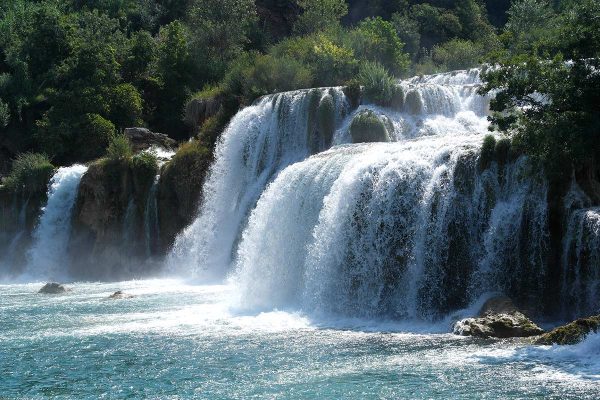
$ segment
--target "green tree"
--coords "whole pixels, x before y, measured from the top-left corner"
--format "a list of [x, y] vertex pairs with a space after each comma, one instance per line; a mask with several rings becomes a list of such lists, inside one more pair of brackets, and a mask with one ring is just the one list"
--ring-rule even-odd
[[298, 4], [302, 10], [302, 12], [297, 21], [294, 27], [295, 31], [301, 34], [318, 32], [330, 29], [338, 26], [340, 19], [347, 14], [348, 8], [345, 0], [298, 0]]

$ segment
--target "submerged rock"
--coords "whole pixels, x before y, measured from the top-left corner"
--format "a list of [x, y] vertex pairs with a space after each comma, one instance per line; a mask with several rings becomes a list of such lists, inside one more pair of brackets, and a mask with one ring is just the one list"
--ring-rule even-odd
[[135, 297], [134, 295], [128, 294], [121, 291], [116, 291], [107, 298], [110, 299], [126, 299]]
[[464, 336], [473, 336], [485, 338], [493, 337], [497, 338], [524, 337], [534, 336], [542, 334], [544, 331], [516, 308], [511, 300], [507, 297], [499, 296], [490, 299], [484, 304], [479, 313], [477, 318], [468, 318], [457, 322], [453, 328], [453, 333]]
[[600, 315], [591, 316], [592, 317], [578, 319], [568, 324], [556, 328], [551, 331], [544, 334], [534, 342], [536, 344], [549, 345], [553, 344], [566, 345], [576, 344], [580, 342], [590, 333], [595, 333], [600, 331]]
[[38, 292], [38, 293], [47, 294], [61, 294], [67, 292], [68, 290], [66, 287], [61, 284], [53, 282], [49, 283], [46, 283]]

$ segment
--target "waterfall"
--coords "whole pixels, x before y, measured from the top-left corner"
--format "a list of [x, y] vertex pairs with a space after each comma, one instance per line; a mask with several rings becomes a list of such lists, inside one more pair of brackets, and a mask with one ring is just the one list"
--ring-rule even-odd
[[282, 170], [289, 165], [328, 147], [327, 138], [318, 131], [317, 108], [326, 97], [333, 102], [333, 120], [340, 121], [347, 107], [344, 95], [340, 88], [322, 89], [302, 90], [263, 97], [253, 105], [239, 112], [232, 120], [216, 146], [215, 159], [203, 189], [203, 199], [198, 218], [178, 236], [167, 261], [171, 269], [207, 279], [224, 276], [232, 261], [240, 235], [250, 212], [267, 184]]
[[68, 274], [68, 262], [67, 251], [70, 237], [72, 210], [76, 199], [78, 186], [82, 176], [87, 171], [87, 167], [82, 165], [73, 165], [73, 166], [59, 168], [50, 181], [47, 195], [48, 199], [46, 206], [42, 210], [42, 214], [33, 234], [33, 243], [27, 254], [28, 260], [25, 275], [31, 278], [45, 280], [49, 279], [54, 280], [64, 279]]
[[565, 315], [582, 315], [597, 314], [600, 310], [600, 208], [585, 208], [573, 211], [569, 217], [564, 243], [562, 266], [563, 270], [563, 279], [562, 290], [564, 299], [564, 305], [568, 305], [568, 310], [564, 310]]
[[159, 229], [158, 208], [157, 197], [160, 175], [156, 175], [153, 183], [149, 191], [144, 210], [144, 225], [145, 245], [146, 257], [149, 258], [153, 255], [153, 249], [158, 248], [159, 238]]
[[[238, 113], [220, 139], [196, 221], [179, 236], [169, 259], [172, 266], [180, 266], [192, 276], [208, 279], [225, 276], [236, 286], [236, 307], [253, 310], [290, 308], [316, 314], [432, 320], [466, 307], [488, 292], [502, 292], [534, 313], [543, 313], [544, 296], [555, 296], [547, 290], [549, 246], [548, 183], [537, 163], [497, 146], [490, 161], [482, 159], [481, 146], [488, 129], [489, 97], [479, 95], [479, 69], [407, 79], [398, 83], [404, 94], [403, 105], [395, 110], [366, 103], [351, 111], [341, 89], [289, 92], [266, 97]], [[350, 129], [353, 118], [366, 110], [375, 114], [384, 125], [391, 142], [353, 144]], [[335, 99], [335, 128], [330, 141], [314, 127], [314, 105], [327, 96]], [[588, 209], [586, 222], [572, 220], [571, 237], [591, 237], [593, 230]], [[571, 269], [573, 259], [589, 259], [593, 242], [588, 246], [564, 245], [573, 249], [567, 269]], [[594, 279], [585, 278], [588, 301], [598, 300]], [[583, 275], [586, 267], [574, 267]]]

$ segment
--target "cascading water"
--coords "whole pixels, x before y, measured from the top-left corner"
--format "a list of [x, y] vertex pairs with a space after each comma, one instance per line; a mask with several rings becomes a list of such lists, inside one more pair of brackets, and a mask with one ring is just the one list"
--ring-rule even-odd
[[33, 234], [34, 241], [28, 253], [28, 261], [25, 271], [25, 277], [44, 280], [47, 279], [64, 279], [68, 274], [68, 258], [67, 251], [70, 237], [72, 210], [76, 199], [78, 186], [82, 176], [87, 171], [87, 167], [82, 165], [73, 165], [73, 166], [59, 168], [52, 178], [49, 184], [47, 205], [43, 208], [40, 220]]
[[236, 245], [249, 214], [266, 185], [283, 169], [293, 163], [304, 159], [311, 154], [326, 149], [330, 144], [324, 134], [320, 134], [317, 120], [319, 107], [323, 101], [331, 101], [334, 122], [341, 120], [347, 107], [343, 92], [338, 88], [304, 90], [267, 96], [259, 100], [255, 105], [245, 108], [234, 117], [216, 147], [215, 160], [203, 189], [203, 202], [197, 219], [179, 235], [168, 259], [170, 269], [206, 278], [221, 277], [226, 273], [235, 253]]
[[153, 183], [149, 191], [144, 210], [144, 227], [145, 245], [146, 257], [149, 258], [153, 255], [153, 251], [158, 247], [160, 230], [159, 229], [158, 206], [157, 198], [159, 179], [160, 181], [160, 175], [156, 175]]
[[[170, 261], [193, 271], [208, 270], [220, 277], [230, 272], [230, 281], [237, 286], [238, 306], [245, 309], [299, 308], [310, 313], [332, 313], [346, 316], [433, 319], [465, 307], [488, 292], [504, 292], [534, 313], [546, 292], [546, 269], [548, 253], [548, 185], [539, 169], [525, 157], [516, 157], [498, 150], [491, 160], [482, 159], [481, 146], [488, 127], [489, 98], [476, 94], [480, 83], [478, 69], [410, 79], [400, 83], [404, 96], [402, 108], [393, 110], [365, 103], [348, 114], [344, 94], [336, 89], [319, 89], [321, 99], [331, 90], [336, 103], [336, 129], [330, 150], [326, 140], [316, 147], [310, 145], [311, 120], [310, 91], [300, 91], [267, 97], [238, 113], [219, 143], [198, 219], [178, 239]], [[368, 110], [383, 122], [391, 143], [352, 144], [350, 129], [354, 117]]]

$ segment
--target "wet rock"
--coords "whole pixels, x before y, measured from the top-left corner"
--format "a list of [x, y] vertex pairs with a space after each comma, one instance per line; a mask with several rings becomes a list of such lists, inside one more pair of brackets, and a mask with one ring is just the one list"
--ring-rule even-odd
[[121, 291], [117, 291], [108, 297], [108, 299], [126, 299], [135, 297], [134, 295], [128, 294]]
[[66, 287], [61, 284], [53, 282], [49, 283], [46, 283], [38, 292], [38, 293], [47, 294], [61, 294], [67, 292], [68, 290]]
[[568, 324], [556, 328], [551, 331], [544, 334], [539, 338], [535, 340], [535, 344], [549, 345], [553, 344], [566, 345], [572, 345], [580, 342], [590, 333], [595, 333], [600, 331], [600, 315], [592, 316], [591, 317], [578, 319]]
[[477, 318], [469, 318], [456, 322], [453, 328], [453, 333], [464, 336], [473, 336], [485, 338], [493, 337], [498, 338], [523, 337], [535, 336], [543, 333], [544, 331], [517, 309], [509, 298], [501, 296], [489, 299], [482, 307]]
[[134, 152], [137, 152], [148, 149], [154, 146], [161, 147], [167, 149], [174, 149], [176, 145], [176, 142], [165, 134], [153, 132], [146, 128], [136, 127], [132, 127], [130, 128], [125, 128], [124, 132], [130, 141]]
[[390, 140], [388, 131], [385, 124], [379, 116], [374, 112], [370, 110], [366, 110], [358, 113], [353, 119], [350, 126], [350, 132], [353, 143], [374, 142], [389, 142]]

